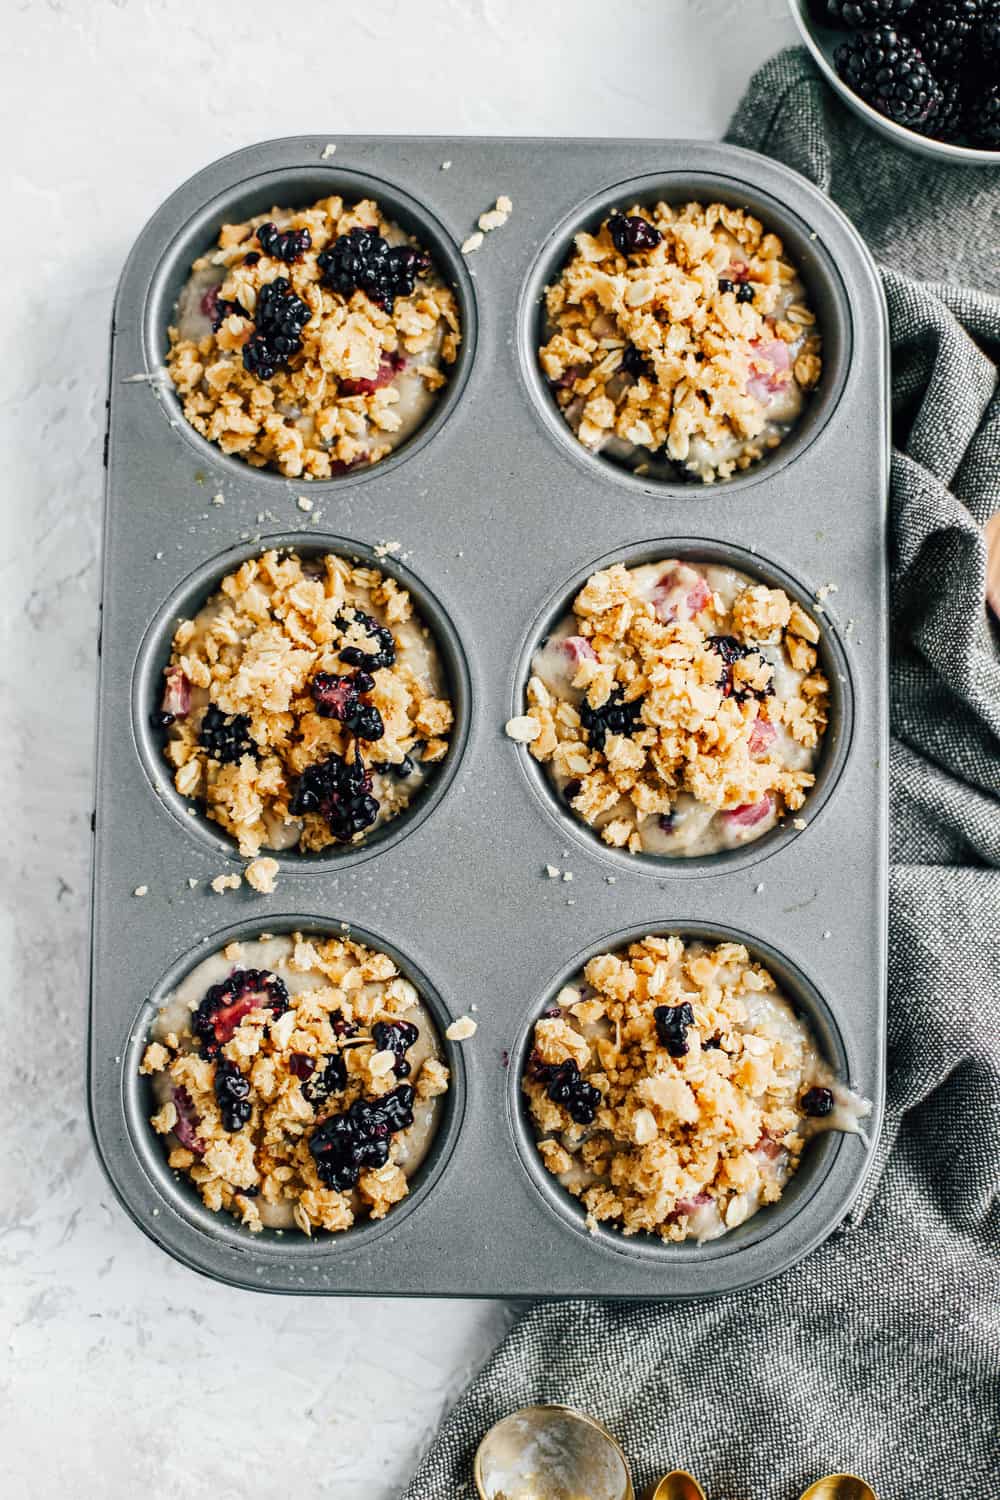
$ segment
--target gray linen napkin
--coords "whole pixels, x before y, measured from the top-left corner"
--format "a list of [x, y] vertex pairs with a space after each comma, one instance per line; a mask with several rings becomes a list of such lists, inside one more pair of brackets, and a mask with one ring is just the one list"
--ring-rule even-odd
[[606, 1419], [626, 1448], [639, 1486], [674, 1465], [693, 1471], [712, 1500], [791, 1499], [822, 1473], [849, 1469], [870, 1479], [882, 1499], [994, 1494], [1000, 1367], [997, 1265], [1000, 1163], [1000, 661], [984, 602], [985, 550], [979, 527], [1000, 504], [1000, 259], [1000, 171], [939, 166], [882, 143], [839, 105], [800, 50], [772, 58], [755, 76], [731, 126], [732, 142], [774, 155], [824, 187], [853, 218], [881, 264], [892, 324], [894, 441], [890, 531], [893, 633], [889, 1083], [885, 1126], [877, 1163], [846, 1225], [804, 1263], [760, 1288], [702, 1304], [632, 1306], [581, 1301], [538, 1304], [524, 1314], [453, 1410], [406, 1492], [405, 1500], [452, 1500], [473, 1494], [470, 1459], [488, 1425], [523, 1403], [563, 1401]]

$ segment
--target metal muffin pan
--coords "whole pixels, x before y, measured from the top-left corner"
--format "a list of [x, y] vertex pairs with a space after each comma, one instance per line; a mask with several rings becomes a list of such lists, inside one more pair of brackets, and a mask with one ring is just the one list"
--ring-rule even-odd
[[[875, 265], [850, 224], [822, 194], [776, 162], [728, 146], [699, 142], [340, 138], [331, 157], [321, 136], [251, 146], [199, 172], [155, 213], [126, 263], [115, 306], [110, 383], [94, 853], [89, 1102], [97, 1150], [122, 1205], [145, 1232], [182, 1263], [230, 1284], [278, 1292], [683, 1299], [724, 1293], [777, 1275], [821, 1242], [847, 1214], [865, 1176], [879, 1131], [884, 1081], [886, 922], [886, 570], [884, 540], [888, 461], [887, 322]], [[532, 1021], [585, 958], [647, 932], [742, 938], [772, 969], [810, 1020], [838, 1072], [875, 1103], [867, 1138], [831, 1136], [815, 1143], [782, 1199], [721, 1240], [699, 1247], [584, 1232], [579, 1206], [540, 1168], [517, 1084]], [[826, 663], [834, 687], [832, 723], [803, 831], [787, 826], [736, 852], [688, 862], [630, 858], [598, 842], [551, 796], [542, 771], [502, 731], [521, 699], [530, 650], [596, 565], [661, 556], [730, 560], [812, 603], [821, 584], [839, 586], [822, 604]], [[454, 1077], [434, 1147], [406, 1199], [381, 1222], [335, 1236], [248, 1232], [205, 1210], [188, 1184], [171, 1172], [148, 1125], [149, 1089], [136, 1070], [152, 1016], [171, 984], [231, 938], [298, 929], [339, 932], [341, 924], [397, 957], [441, 1022], [471, 1012], [479, 1026], [470, 1042], [443, 1045]], [[176, 797], [148, 724], [173, 624], [251, 551], [284, 544], [369, 558], [388, 539], [403, 547], [377, 564], [405, 584], [437, 636], [458, 716], [450, 757], [411, 811], [361, 848], [318, 858], [284, 853], [275, 894], [210, 894], [209, 880], [242, 864], [227, 837]], [[161, 369], [171, 308], [190, 264], [225, 222], [337, 192], [352, 200], [370, 194], [429, 246], [459, 294], [466, 340], [451, 382], [427, 426], [383, 464], [326, 482], [291, 481], [225, 457], [187, 426]], [[570, 248], [574, 231], [596, 224], [612, 203], [715, 197], [752, 210], [783, 238], [803, 274], [826, 340], [824, 382], [794, 435], [759, 467], [715, 487], [651, 482], [583, 451], [564, 427], [535, 364], [541, 291]], [[466, 258], [457, 248], [500, 192], [514, 200], [512, 218]], [[573, 872], [572, 884], [545, 877], [547, 863]], [[315, 506], [307, 520], [296, 500], [306, 493]]]

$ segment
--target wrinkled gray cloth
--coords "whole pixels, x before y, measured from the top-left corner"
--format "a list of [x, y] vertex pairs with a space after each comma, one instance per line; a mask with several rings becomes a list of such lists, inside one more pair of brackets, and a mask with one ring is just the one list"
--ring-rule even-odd
[[714, 1500], [791, 1500], [823, 1473], [846, 1470], [868, 1477], [882, 1500], [997, 1494], [995, 1419], [1000, 1407], [998, 1280], [1000, 1141], [1000, 674], [996, 627], [984, 610], [985, 550], [980, 526], [1000, 504], [1000, 260], [1000, 170], [939, 166], [882, 143], [834, 100], [802, 51], [781, 53], [756, 74], [731, 127], [731, 141], [773, 155], [817, 182], [847, 210], [880, 261], [890, 312], [893, 358], [893, 451], [890, 538], [893, 600], [889, 1081], [885, 1127], [875, 1169], [846, 1225], [804, 1263], [760, 1288], [703, 1304], [629, 1306], [582, 1301], [538, 1304], [524, 1314], [452, 1412], [406, 1493], [406, 1500], [448, 1500], [472, 1495], [471, 1459], [483, 1431], [498, 1418], [526, 1402], [565, 1402], [605, 1418], [624, 1444], [639, 1487], [671, 1466], [689, 1468]]

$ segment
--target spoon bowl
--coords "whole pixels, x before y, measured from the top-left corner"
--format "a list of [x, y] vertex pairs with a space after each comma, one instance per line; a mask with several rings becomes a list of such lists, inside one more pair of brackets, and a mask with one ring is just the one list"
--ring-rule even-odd
[[808, 1487], [799, 1500], [877, 1500], [874, 1490], [863, 1480], [851, 1474], [833, 1474], [820, 1479]]
[[597, 1420], [567, 1407], [542, 1405], [522, 1408], [502, 1419], [487, 1431], [475, 1455], [474, 1478], [480, 1500], [635, 1500], [626, 1457], [614, 1437]]
[[700, 1484], [686, 1471], [674, 1470], [663, 1477], [649, 1493], [648, 1500], [706, 1500], [705, 1493]]

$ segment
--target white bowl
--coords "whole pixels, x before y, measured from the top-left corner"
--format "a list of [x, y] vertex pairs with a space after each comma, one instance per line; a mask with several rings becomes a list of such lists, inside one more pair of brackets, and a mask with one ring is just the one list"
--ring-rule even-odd
[[834, 48], [848, 35], [845, 31], [818, 25], [811, 13], [808, 0], [789, 0], [790, 10], [804, 42], [827, 81], [850, 108], [872, 128], [887, 139], [919, 155], [958, 164], [981, 164], [1000, 167], [1000, 150], [987, 150], [935, 140], [894, 122], [863, 101], [839, 76], [833, 62]]

